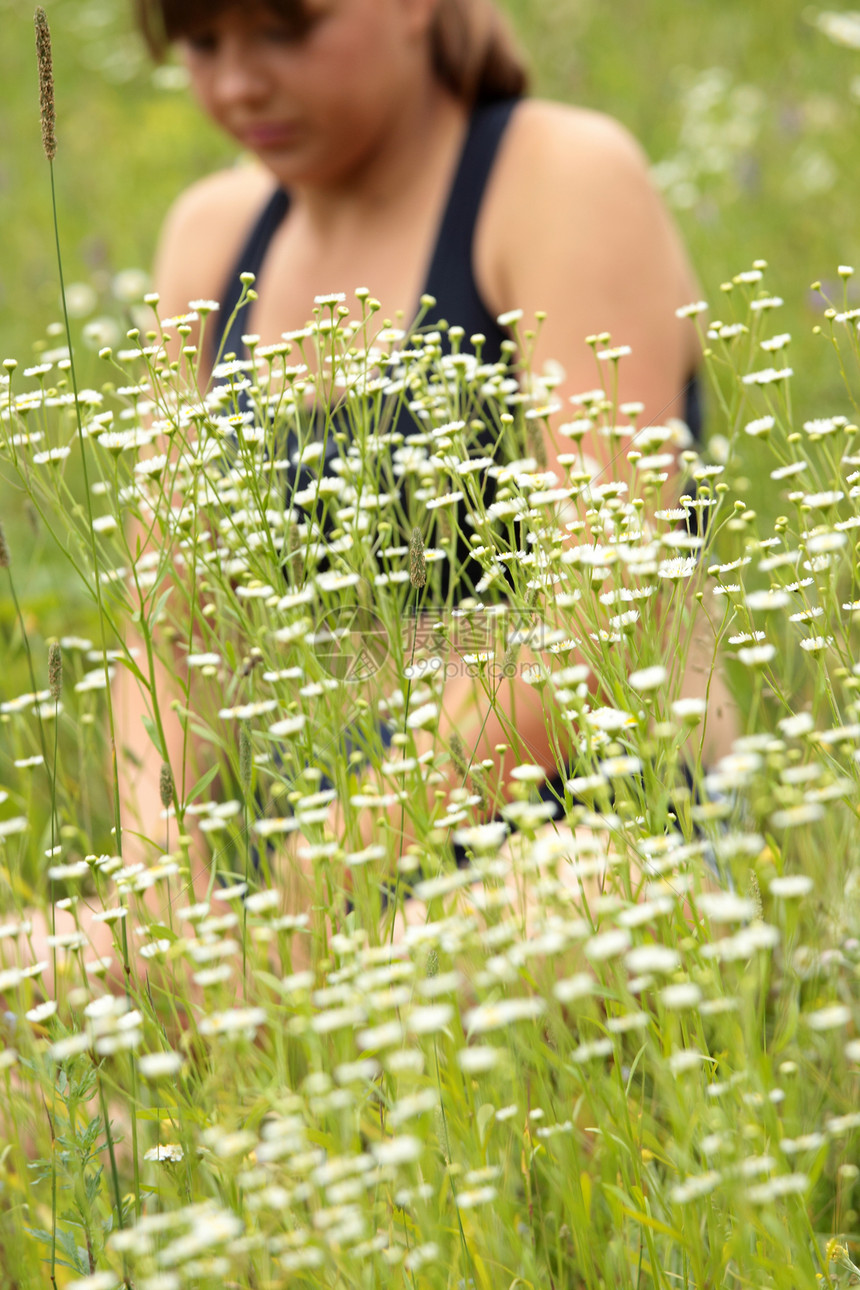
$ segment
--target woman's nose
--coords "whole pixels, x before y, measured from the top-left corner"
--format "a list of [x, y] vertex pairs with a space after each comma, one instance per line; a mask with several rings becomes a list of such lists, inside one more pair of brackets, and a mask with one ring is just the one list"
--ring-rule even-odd
[[256, 103], [265, 98], [268, 91], [265, 73], [259, 61], [244, 47], [237, 43], [225, 42], [219, 52], [212, 83], [212, 90], [220, 105], [227, 107], [247, 103]]

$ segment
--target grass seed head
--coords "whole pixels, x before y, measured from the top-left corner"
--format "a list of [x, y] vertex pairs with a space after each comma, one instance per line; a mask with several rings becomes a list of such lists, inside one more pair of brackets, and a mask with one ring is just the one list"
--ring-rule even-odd
[[468, 771], [468, 767], [463, 742], [458, 733], [453, 731], [449, 741], [449, 748], [453, 764], [461, 775], [465, 776]]
[[59, 701], [62, 689], [62, 654], [60, 645], [55, 642], [49, 646], [48, 674], [51, 697], [55, 702]]
[[419, 528], [415, 527], [412, 532], [410, 548], [410, 580], [413, 587], [418, 588], [424, 587], [426, 583], [426, 564], [423, 539]]
[[169, 808], [173, 800], [173, 778], [171, 769], [169, 763], [163, 761], [161, 767], [159, 779], [159, 792], [162, 805], [165, 809]]
[[8, 568], [11, 563], [10, 553], [5, 533], [2, 523], [0, 521], [0, 568]]
[[483, 766], [478, 765], [470, 767], [469, 776], [469, 783], [471, 788], [480, 798], [480, 808], [483, 814], [490, 809], [490, 797], [489, 784], [486, 771]]
[[56, 153], [54, 81], [50, 30], [45, 10], [40, 6], [36, 8], [34, 17], [40, 93], [40, 109], [43, 147], [48, 160], [53, 161]]

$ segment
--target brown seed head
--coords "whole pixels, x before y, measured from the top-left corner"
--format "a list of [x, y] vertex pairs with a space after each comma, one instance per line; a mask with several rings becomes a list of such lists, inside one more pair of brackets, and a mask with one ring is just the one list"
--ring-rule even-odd
[[469, 783], [472, 791], [480, 797], [480, 808], [482, 813], [488, 812], [490, 808], [490, 787], [487, 773], [484, 767], [479, 764], [471, 767], [469, 774]]
[[169, 763], [163, 761], [161, 767], [159, 781], [159, 790], [161, 802], [166, 811], [172, 803], [173, 799], [173, 778], [171, 769]]
[[0, 522], [0, 568], [9, 568], [11, 561], [10, 554], [2, 522]]
[[468, 772], [469, 767], [466, 758], [464, 745], [462, 740], [457, 732], [453, 732], [450, 737], [449, 742], [449, 749], [452, 761], [457, 770], [461, 775], [465, 776]]
[[45, 10], [40, 6], [36, 8], [34, 18], [40, 92], [40, 109], [43, 147], [48, 160], [52, 162], [56, 154], [54, 83], [50, 31]]
[[62, 687], [62, 654], [60, 645], [55, 642], [50, 645], [49, 649], [48, 672], [49, 686], [52, 699], [57, 703], [60, 699]]
[[419, 528], [415, 527], [412, 532], [410, 547], [410, 580], [413, 587], [422, 588], [426, 583], [426, 563], [424, 553], [424, 546], [422, 536]]

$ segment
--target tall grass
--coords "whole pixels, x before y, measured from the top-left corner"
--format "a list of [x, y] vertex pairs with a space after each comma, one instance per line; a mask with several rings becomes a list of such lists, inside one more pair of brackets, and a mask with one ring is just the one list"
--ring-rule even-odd
[[[74, 389], [67, 358], [3, 368], [0, 455], [97, 613], [103, 644], [65, 635], [50, 658], [33, 651], [31, 690], [4, 702], [2, 995], [2, 1276], [9, 1285], [64, 1284], [168, 1290], [186, 1285], [676, 1287], [850, 1285], [856, 1276], [858, 1110], [858, 614], [857, 315], [848, 299], [854, 270], [841, 265], [816, 341], [842, 387], [838, 405], [801, 419], [777, 290], [762, 260], [731, 278], [709, 312], [691, 303], [706, 349], [718, 453], [682, 446], [682, 486], [670, 474], [681, 429], [638, 425], [613, 397], [620, 351], [595, 349], [594, 388], [559, 410], [551, 374], [530, 371], [526, 334], [494, 365], [455, 331], [381, 329], [367, 295], [322, 297], [306, 328], [242, 361], [225, 357], [204, 387], [195, 350], [168, 358], [187, 321], [157, 314], [101, 353], [106, 389]], [[125, 668], [147, 699], [146, 732], [162, 761], [160, 816], [122, 819], [106, 851], [91, 798], [107, 775], [110, 686]], [[476, 709], [501, 717], [505, 737], [492, 760], [446, 722], [445, 688], [471, 676]], [[705, 756], [722, 666], [747, 698], [733, 750], [714, 764]], [[556, 802], [538, 797], [547, 776], [519, 735], [523, 705], [541, 708], [564, 784]], [[741, 447], [755, 440], [779, 511], [775, 521], [748, 504]], [[714, 643], [696, 695], [683, 686], [697, 625]], [[465, 541], [477, 566], [471, 599], [455, 595]], [[0, 575], [19, 597], [13, 540], [0, 549]], [[167, 709], [184, 731], [180, 762], [168, 758]], [[540, 461], [544, 433], [555, 438], [562, 478]], [[86, 506], [70, 483], [76, 457], [85, 464]], [[92, 949], [98, 927], [113, 929], [113, 955]], [[159, 660], [176, 679], [172, 705], [158, 681]], [[608, 473], [588, 457], [594, 443], [614, 462]], [[135, 774], [120, 745], [116, 779]]]
[[[663, 494], [665, 429], [629, 430], [610, 398], [587, 393], [558, 433], [569, 441], [563, 481], [540, 469], [528, 447], [553, 398], [543, 381], [510, 368], [444, 352], [435, 334], [374, 334], [367, 303], [324, 302], [301, 337], [218, 367], [210, 389], [196, 389], [193, 354], [171, 367], [164, 348], [169, 319], [105, 360], [124, 384], [115, 404], [10, 373], [2, 422], [4, 455], [93, 595], [100, 575], [114, 668], [130, 666], [149, 695], [157, 740], [156, 655], [172, 663], [186, 697], [179, 710], [200, 755], [189, 792], [138, 827], [149, 841], [138, 864], [87, 852], [76, 761], [44, 764], [38, 723], [87, 728], [85, 777], [102, 774], [103, 668], [85, 670], [83, 642], [65, 641], [62, 701], [24, 694], [5, 711], [18, 769], [2, 829], [9, 885], [3, 985], [7, 1001], [7, 1237], [19, 1284], [37, 1274], [52, 1132], [58, 1144], [58, 1256], [81, 1274], [156, 1286], [224, 1280], [364, 1285], [395, 1276], [411, 1284], [718, 1284], [729, 1278], [782, 1287], [852, 1276], [830, 1239], [851, 1240], [857, 1133], [856, 749], [855, 588], [854, 319], [837, 312], [828, 339], [846, 377], [845, 414], [792, 428], [789, 377], [770, 343], [775, 304], [758, 268], [740, 275], [707, 341], [730, 451], [723, 465], [685, 454], [698, 493], [675, 509]], [[525, 683], [577, 760], [556, 824], [534, 791], [542, 778], [512, 729], [503, 783], [472, 764], [472, 749], [435, 738], [445, 674], [470, 667], [490, 703], [498, 686]], [[45, 871], [44, 790], [53, 776], [62, 838], [46, 870], [76, 916], [90, 903], [137, 948], [126, 998], [110, 994], [80, 932], [54, 942], [65, 966], [46, 990], [46, 962], [29, 967], [27, 908], [16, 875]], [[751, 671], [751, 705], [734, 753], [708, 769], [698, 755], [707, 702], [677, 698], [691, 614], [708, 614], [735, 667]], [[744, 434], [766, 438], [786, 513], [771, 533], [732, 492], [733, 444]], [[482, 574], [470, 615], [443, 602], [441, 570], [455, 548], [458, 492]], [[77, 410], [99, 512], [93, 526], [64, 499]], [[128, 1199], [131, 1144], [118, 1143], [116, 1190], [104, 1165], [106, 1115], [129, 1129], [132, 1102], [143, 1169], [139, 1193]], [[631, 489], [594, 479], [582, 443], [602, 432], [621, 442]], [[498, 433], [498, 460], [472, 468], [468, 425], [476, 412]], [[201, 861], [194, 819], [210, 847], [208, 897], [191, 899], [188, 869]], [[152, 533], [151, 553], [136, 561], [124, 534], [133, 515]], [[425, 414], [403, 442], [390, 426], [404, 404]], [[369, 623], [378, 651], [361, 675], [352, 665]], [[433, 547], [399, 540], [447, 515]], [[283, 449], [290, 432], [308, 473], [298, 482]], [[416, 600], [437, 632], [403, 630]], [[315, 387], [337, 392], [320, 417], [306, 414]], [[133, 660], [123, 646], [132, 616], [146, 648]], [[343, 751], [344, 729], [368, 749], [361, 767]], [[153, 884], [165, 893], [161, 922], [141, 898]], [[323, 441], [336, 443], [335, 467], [315, 469]], [[708, 512], [705, 539], [676, 516]], [[476, 480], [494, 474], [496, 500], [487, 508]], [[469, 868], [455, 867], [450, 837], [466, 845]], [[12, 1239], [16, 1212], [29, 1235]], [[617, 360], [596, 360], [596, 381]]]

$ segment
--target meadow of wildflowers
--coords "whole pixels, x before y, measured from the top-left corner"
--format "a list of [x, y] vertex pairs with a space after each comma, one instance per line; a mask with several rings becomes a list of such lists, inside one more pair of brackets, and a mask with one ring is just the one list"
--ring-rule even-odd
[[[382, 325], [366, 292], [321, 298], [307, 328], [240, 361], [223, 356], [208, 387], [198, 384], [196, 351], [167, 356], [188, 318], [164, 319], [150, 294], [127, 333], [106, 337], [84, 386], [67, 351], [4, 364], [0, 381], [0, 461], [56, 546], [91, 627], [37, 648], [16, 539], [0, 538], [0, 574], [27, 683], [2, 699], [0, 989], [0, 1284], [179, 1290], [182, 1286], [793, 1287], [855, 1284], [860, 1080], [857, 790], [860, 777], [858, 321], [851, 264], [824, 265], [815, 346], [834, 395], [807, 414], [778, 274], [762, 260], [743, 263], [708, 302], [690, 302], [707, 353], [712, 449], [696, 449], [679, 425], [637, 426], [638, 407], [612, 397], [623, 338], [592, 338], [594, 387], [557, 408], [555, 373], [529, 370], [530, 319], [509, 318], [518, 341], [499, 364], [482, 364], [479, 339]], [[546, 778], [508, 720], [501, 780], [462, 739], [439, 736], [443, 686], [464, 675], [496, 710], [502, 692], [542, 708], [563, 780], [556, 800], [538, 795]], [[125, 671], [147, 696], [149, 737], [161, 760], [160, 810], [119, 824], [116, 783], [135, 769], [112, 739], [115, 682]], [[743, 699], [734, 743], [718, 759], [707, 754], [722, 672]], [[465, 540], [476, 594], [456, 605], [450, 583]], [[545, 468], [539, 431], [552, 419], [563, 477]], [[705, 623], [709, 651], [690, 685], [686, 664]], [[169, 756], [167, 720], [184, 729], [181, 757]], [[172, 704], [157, 683], [159, 659], [176, 680]], [[476, 419], [493, 431], [494, 453], [476, 436]], [[192, 301], [188, 310], [209, 321], [213, 302]], [[763, 482], [750, 496], [751, 449]]]

